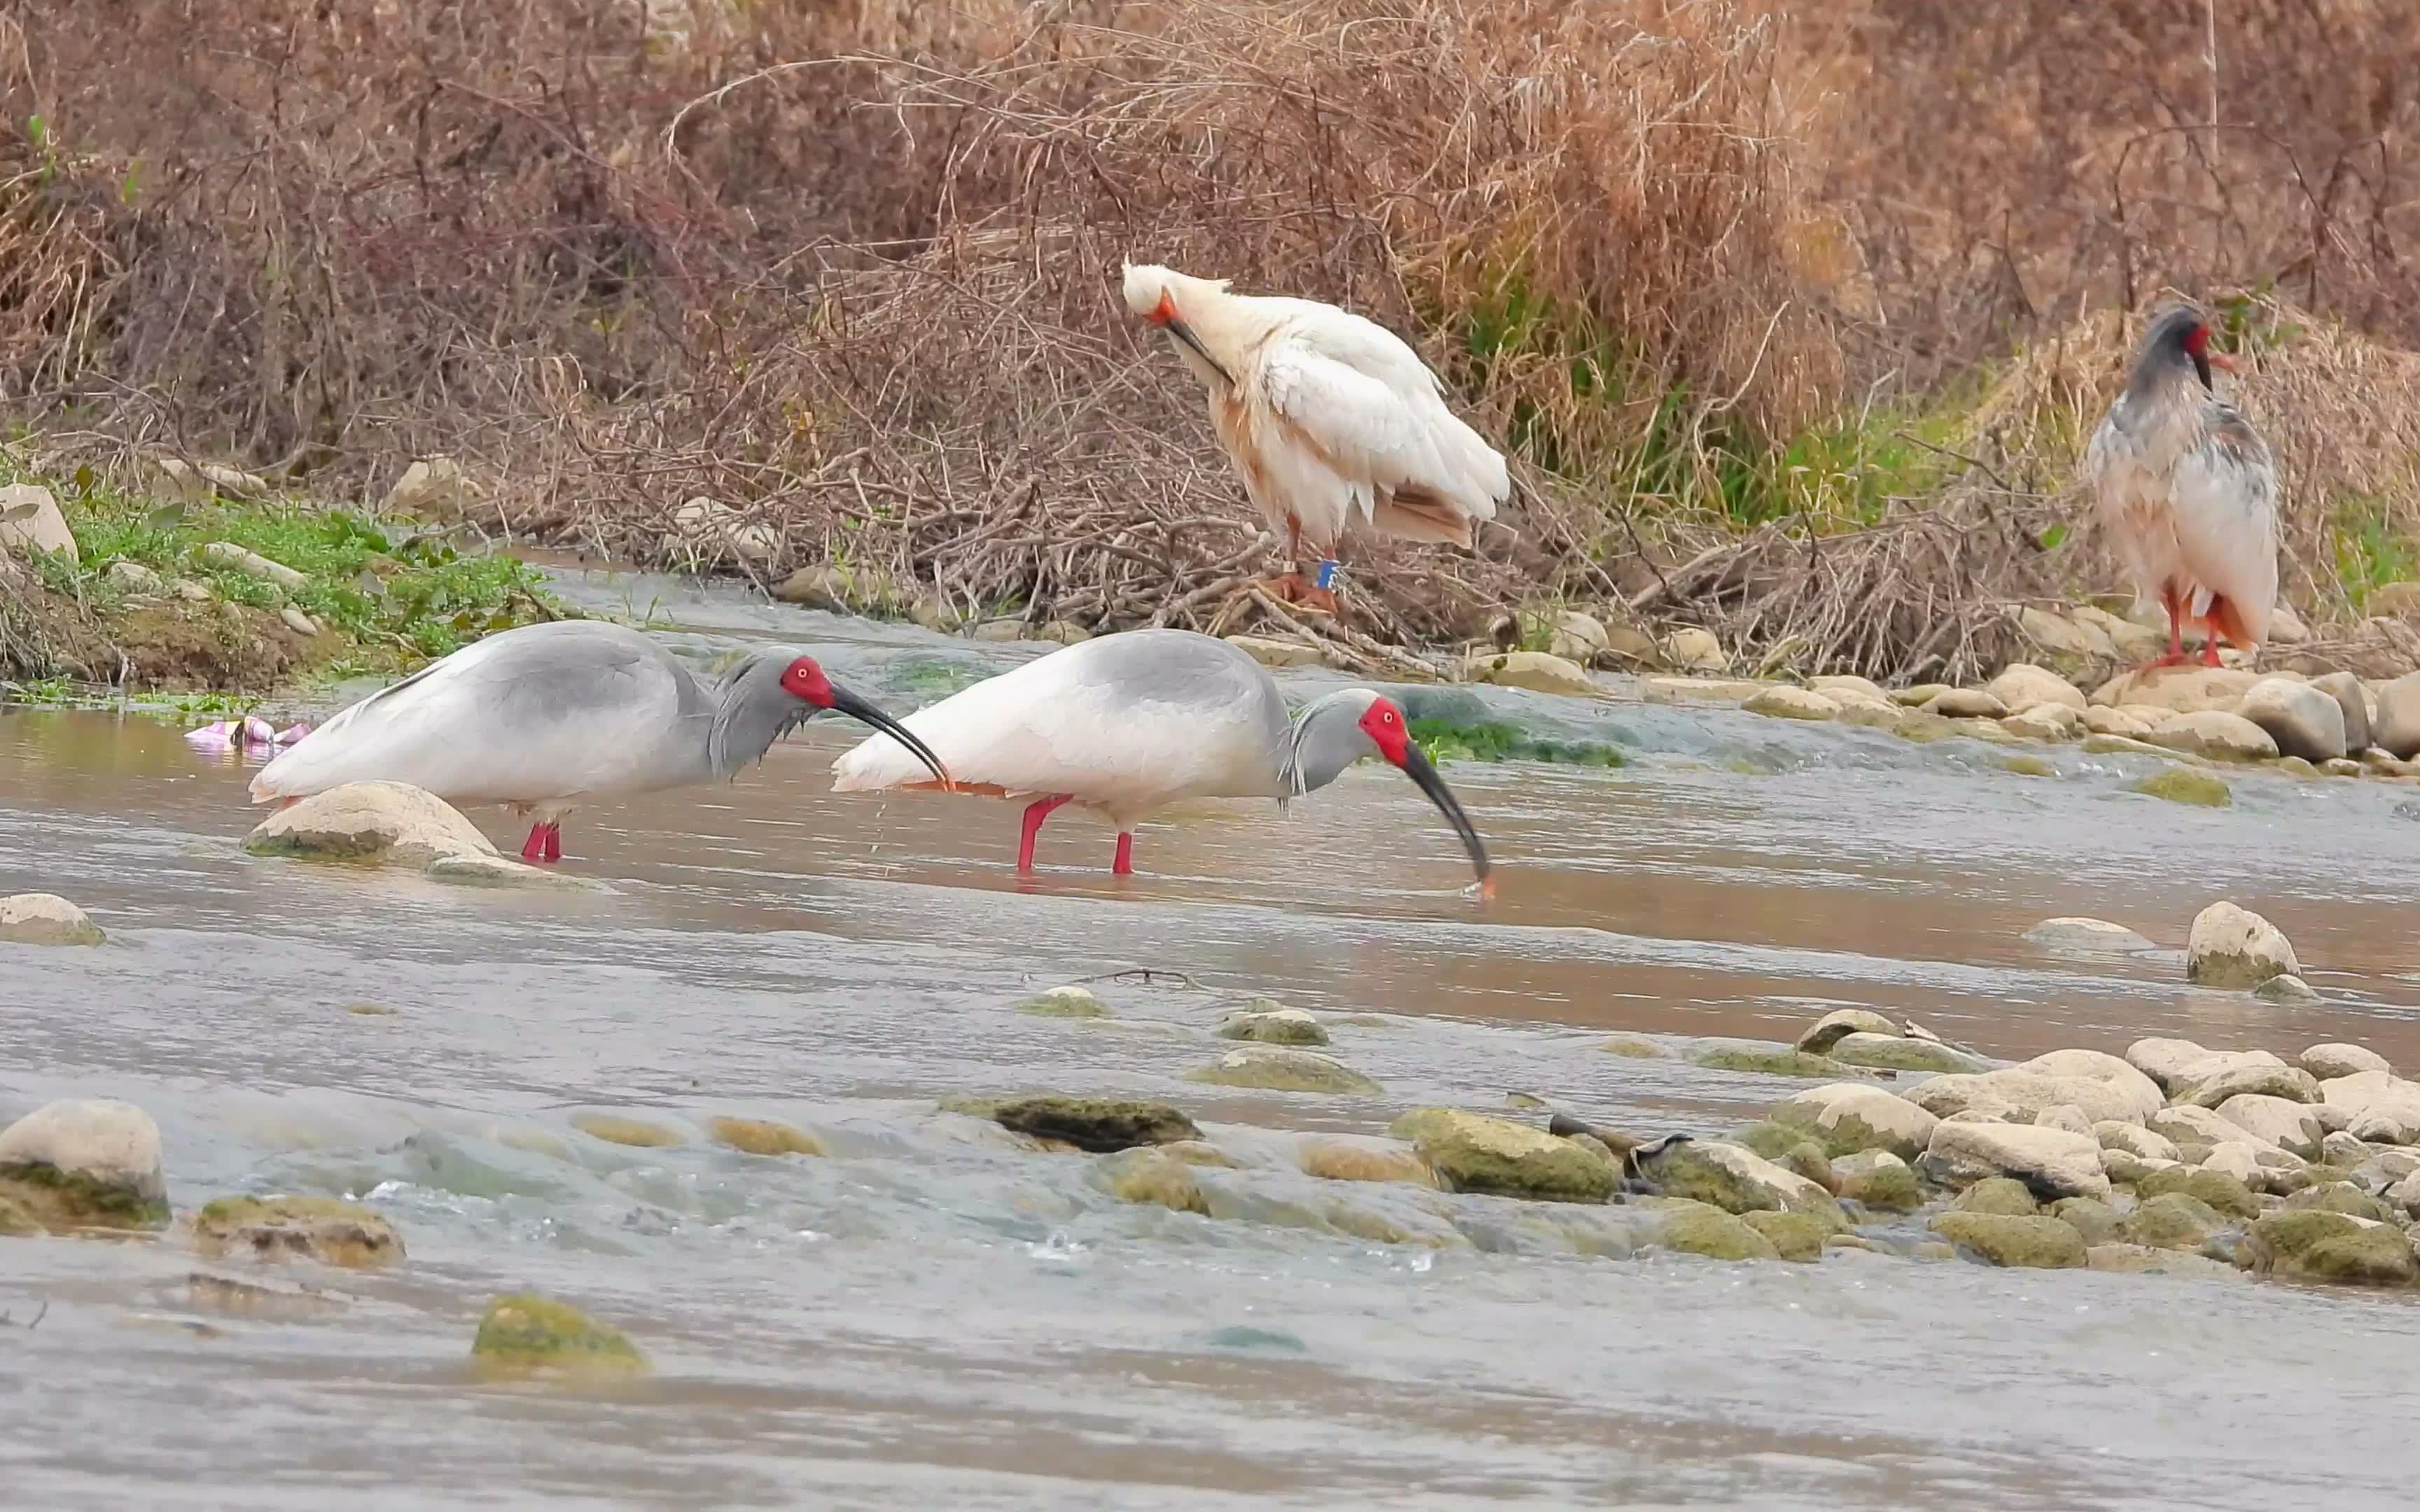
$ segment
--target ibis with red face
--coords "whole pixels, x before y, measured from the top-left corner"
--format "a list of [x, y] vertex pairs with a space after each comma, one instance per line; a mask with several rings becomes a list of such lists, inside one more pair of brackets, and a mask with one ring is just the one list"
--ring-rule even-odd
[[[1151, 812], [1182, 800], [1203, 797], [1292, 799], [1325, 786], [1360, 759], [1375, 756], [1404, 771], [1440, 810], [1460, 839], [1485, 889], [1491, 868], [1483, 844], [1452, 793], [1410, 737], [1405, 714], [1397, 702], [1365, 687], [1324, 694], [1292, 716], [1271, 676], [1244, 651], [1212, 637], [1177, 629], [1143, 629], [1069, 645], [908, 716], [902, 724], [946, 765], [959, 791], [1026, 800], [1017, 865], [1031, 872], [1039, 829], [1051, 811], [1073, 801], [1101, 813], [1118, 828], [1113, 872], [1131, 874], [1134, 825]], [[879, 734], [845, 752], [833, 764], [836, 792], [937, 786], [910, 748]]]
[[385, 779], [411, 784], [458, 806], [503, 805], [534, 819], [522, 859], [550, 862], [561, 860], [560, 821], [577, 805], [730, 778], [799, 724], [825, 709], [841, 712], [888, 733], [902, 756], [947, 786], [948, 771], [927, 748], [879, 708], [831, 683], [814, 659], [788, 647], [757, 651], [710, 683], [635, 628], [597, 621], [564, 621], [513, 628], [478, 640], [337, 714], [264, 767], [250, 786], [253, 801], [294, 800], [348, 783]]

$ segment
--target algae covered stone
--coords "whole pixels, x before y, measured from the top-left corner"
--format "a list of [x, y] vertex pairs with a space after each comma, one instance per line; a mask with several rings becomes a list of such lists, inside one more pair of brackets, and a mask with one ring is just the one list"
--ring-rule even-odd
[[1876, 1149], [1840, 1157], [1831, 1164], [1838, 1184], [1838, 1197], [1856, 1201], [1875, 1211], [1899, 1212], [1913, 1211], [1923, 1204], [1923, 1196], [1918, 1179], [1908, 1163], [1887, 1150]]
[[620, 1330], [594, 1319], [574, 1306], [538, 1294], [525, 1293], [499, 1297], [488, 1306], [473, 1343], [473, 1357], [484, 1370], [505, 1374], [522, 1374], [628, 1376], [645, 1372], [645, 1358]]
[[1720, 1040], [1702, 1041], [1688, 1055], [1689, 1063], [1704, 1069], [1798, 1077], [1839, 1077], [1848, 1073], [1848, 1068], [1828, 1057], [1807, 1054], [1788, 1046], [1754, 1041]]
[[1060, 1141], [1091, 1152], [1109, 1152], [1132, 1147], [1202, 1139], [1201, 1131], [1183, 1112], [1168, 1104], [1150, 1101], [1038, 1096], [998, 1103], [987, 1109], [989, 1117], [1003, 1127], [1035, 1137]]
[[2040, 1205], [2024, 1182], [2009, 1177], [1991, 1177], [1976, 1182], [1956, 1196], [1951, 1205], [1953, 1211], [1980, 1212], [2017, 1216], [2031, 1216], [2040, 1213]]
[[1411, 1141], [1423, 1160], [1451, 1190], [1561, 1201], [1602, 1202], [1612, 1194], [1617, 1179], [1617, 1167], [1601, 1154], [1577, 1143], [1509, 1120], [1451, 1109], [1426, 1107], [1403, 1116], [1389, 1129], [1391, 1136]]
[[1797, 1262], [1820, 1261], [1830, 1231], [1826, 1226], [1804, 1213], [1757, 1209], [1740, 1215], [1743, 1221], [1774, 1246], [1780, 1259]]
[[1071, 984], [1056, 987], [1028, 997], [1018, 1005], [1017, 1011], [1035, 1016], [1068, 1018], [1100, 1018], [1109, 1016], [1109, 1007], [1100, 997], [1083, 986]]
[[1978, 1073], [1990, 1069], [1987, 1062], [1938, 1041], [1896, 1035], [1881, 1035], [1861, 1032], [1846, 1035], [1834, 1044], [1829, 1053], [1834, 1059], [1856, 1067], [1927, 1073]]
[[1776, 1259], [1781, 1257], [1775, 1243], [1741, 1218], [1704, 1203], [1678, 1197], [1649, 1199], [1655, 1218], [1650, 1242], [1668, 1249], [1722, 1260]]
[[1373, 1094], [1382, 1090], [1379, 1084], [1331, 1057], [1310, 1051], [1271, 1044], [1250, 1044], [1229, 1052], [1212, 1063], [1187, 1073], [1188, 1080], [1233, 1088], [1335, 1094]]
[[582, 1113], [573, 1115], [569, 1120], [572, 1127], [599, 1140], [633, 1148], [667, 1148], [682, 1144], [682, 1137], [673, 1130], [648, 1120], [599, 1113]]
[[1331, 1180], [1392, 1182], [1433, 1188], [1436, 1183], [1435, 1176], [1414, 1149], [1357, 1143], [1333, 1138], [1317, 1138], [1306, 1141], [1297, 1151], [1297, 1165], [1307, 1175]]
[[1829, 1232], [1850, 1227], [1832, 1196], [1814, 1181], [1766, 1160], [1740, 1145], [1706, 1140], [1671, 1140], [1652, 1152], [1635, 1156], [1636, 1170], [1659, 1195], [1695, 1199], [1738, 1214], [1757, 1211], [1784, 1211], [1807, 1214], [1822, 1222]]
[[2118, 1237], [2126, 1242], [2156, 1248], [2198, 1251], [2228, 1224], [2228, 1218], [2202, 1200], [2178, 1189], [2145, 1198], [2119, 1222]]
[[304, 1258], [344, 1268], [374, 1268], [400, 1262], [407, 1255], [398, 1231], [380, 1213], [355, 1203], [320, 1196], [224, 1197], [207, 1203], [192, 1219], [195, 1249], [207, 1257], [241, 1257], [275, 1262]]
[[2287, 1277], [2340, 1284], [2400, 1288], [2420, 1279], [2410, 1238], [2397, 1227], [2322, 1210], [2296, 1210], [2273, 1212], [2253, 1222], [2241, 1256], [2248, 1269]]
[[1138, 1147], [1106, 1156], [1098, 1167], [1098, 1177], [1110, 1193], [1125, 1202], [1156, 1205], [1176, 1211], [1207, 1214], [1210, 1210], [1191, 1164], [1171, 1157], [1156, 1148]]
[[62, 1100], [46, 1104], [0, 1131], [0, 1197], [8, 1198], [49, 1231], [65, 1231], [84, 1227], [138, 1230], [163, 1228], [168, 1221], [159, 1128], [146, 1112], [124, 1102]]
[[1947, 1211], [1935, 1216], [1929, 1227], [1949, 1242], [1998, 1266], [2027, 1268], [2082, 1268], [2086, 1262], [2085, 1242], [2075, 1228], [2058, 1218]]
[[2109, 1242], [2116, 1237], [2120, 1220], [2117, 1211], [2107, 1203], [2089, 1197], [2061, 1198], [2052, 1206], [2049, 1213], [2074, 1227], [2088, 1246]]
[[11, 1197], [0, 1194], [0, 1237], [39, 1237], [49, 1232], [30, 1211]]
[[708, 1122], [708, 1134], [718, 1143], [748, 1154], [759, 1156], [802, 1155], [820, 1156], [827, 1152], [821, 1142], [811, 1134], [776, 1120], [747, 1119], [732, 1117], [717, 1117]]
[[2182, 1193], [2194, 1197], [2221, 1213], [2240, 1218], [2256, 1217], [2261, 1211], [2258, 1199], [2242, 1180], [2224, 1173], [2204, 1168], [2180, 1165], [2151, 1171], [2134, 1183], [2138, 1196], [2148, 1200], [2169, 1193]]
[[420, 868], [452, 855], [495, 855], [495, 848], [468, 819], [429, 792], [398, 781], [348, 783], [312, 795], [270, 815], [247, 836], [243, 848], [250, 854], [326, 859], [388, 861]]
[[1832, 1158], [1868, 1149], [1885, 1149], [1910, 1160], [1925, 1149], [1939, 1119], [1931, 1112], [1877, 1086], [1861, 1083], [1838, 1083], [1796, 1092], [1773, 1106], [1768, 1117], [1776, 1123], [1809, 1131]]
[[1329, 1034], [1311, 1013], [1263, 999], [1226, 1017], [1217, 1031], [1221, 1038], [1270, 1044], [1295, 1046], [1328, 1045]]
[[24, 893], [0, 898], [0, 943], [30, 944], [53, 946], [92, 946], [103, 943], [104, 933], [79, 907], [65, 898], [46, 893]]
[[2190, 931], [2187, 950], [2187, 980], [2197, 984], [2220, 988], [2250, 989], [2279, 974], [2302, 974], [2298, 959], [2287, 937], [2266, 919], [2227, 901], [2211, 903], [2195, 917]]
[[1851, 1008], [1836, 1010], [1825, 1014], [1798, 1037], [1793, 1047], [1802, 1052], [1818, 1055], [1827, 1054], [1833, 1045], [1852, 1034], [1862, 1033], [1896, 1037], [1900, 1031], [1891, 1019], [1871, 1010]]
[[2210, 808], [2227, 808], [2232, 802], [2230, 788], [2223, 779], [2210, 773], [2183, 767], [2170, 767], [2146, 777], [2129, 785], [2132, 791], [2169, 802]]

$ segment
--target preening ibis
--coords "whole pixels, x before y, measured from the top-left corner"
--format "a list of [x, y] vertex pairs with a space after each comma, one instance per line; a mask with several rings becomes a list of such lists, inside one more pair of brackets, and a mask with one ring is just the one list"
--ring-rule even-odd
[[2277, 478], [2268, 447], [2242, 413], [2215, 394], [2211, 369], [2234, 370], [2233, 360], [2211, 348], [2211, 328], [2197, 310], [2186, 305], [2166, 311], [2149, 329], [2129, 381], [2090, 440], [2086, 467], [2096, 492], [2099, 515], [2143, 594], [2156, 596], [2167, 611], [2171, 630], [2170, 650], [2150, 665], [2173, 665], [2185, 660], [2181, 632], [2189, 620], [2205, 626], [2204, 661], [2216, 667], [2219, 637], [2246, 651], [2257, 647], [2266, 636], [2277, 592], [2279, 528]]
[[[1272, 584], [1281, 596], [1332, 610], [1331, 570], [1338, 541], [1355, 519], [1380, 536], [1472, 546], [1477, 523], [1491, 518], [1511, 491], [1505, 457], [1445, 406], [1443, 385], [1408, 345], [1382, 326], [1335, 306], [1301, 299], [1232, 295], [1225, 281], [1191, 277], [1155, 264], [1124, 268], [1124, 297], [1130, 312], [1162, 330], [1208, 393], [1210, 418], [1251, 500], [1287, 544], [1290, 568]], [[1321, 555], [1318, 583], [1304, 582], [1300, 558], [1306, 542]]]
[[[1131, 874], [1133, 825], [1156, 809], [1193, 797], [1295, 798], [1328, 784], [1351, 764], [1374, 755], [1400, 768], [1418, 784], [1456, 830], [1484, 888], [1491, 870], [1483, 845], [1453, 795], [1411, 739], [1402, 707], [1370, 688], [1345, 688], [1324, 696], [1291, 717], [1273, 679], [1251, 656], [1218, 639], [1177, 629], [1145, 629], [1098, 638], [1051, 653], [908, 716], [903, 723], [945, 763], [959, 791], [1026, 800], [1017, 870], [1030, 872], [1041, 824], [1058, 807], [1074, 801], [1105, 814], [1118, 828], [1114, 872]], [[907, 748], [875, 735], [834, 762], [835, 791], [932, 787]]]
[[518, 627], [485, 638], [345, 709], [265, 766], [250, 785], [252, 800], [296, 799], [349, 782], [385, 779], [410, 783], [457, 805], [500, 804], [535, 818], [522, 858], [549, 862], [561, 859], [560, 820], [578, 804], [732, 777], [819, 711], [837, 710], [895, 736], [903, 761], [920, 762], [945, 785], [947, 771], [928, 748], [880, 709], [831, 683], [814, 660], [789, 648], [758, 651], [710, 684], [635, 629], [599, 621], [566, 621]]

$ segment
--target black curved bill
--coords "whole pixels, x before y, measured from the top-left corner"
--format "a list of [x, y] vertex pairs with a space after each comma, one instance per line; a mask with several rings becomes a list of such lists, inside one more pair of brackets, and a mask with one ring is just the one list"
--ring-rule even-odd
[[1188, 325], [1181, 319], [1170, 319], [1164, 328], [1193, 350], [1232, 388], [1234, 380], [1225, 368], [1210, 352]]
[[886, 733], [911, 751], [946, 788], [954, 785], [939, 759], [921, 740], [881, 709], [835, 685], [829, 685], [831, 698], [830, 708], [853, 717]]
[[1417, 746], [1406, 743], [1404, 757], [1400, 766], [1421, 789], [1455, 829], [1473, 863], [1479, 883], [1484, 886], [1490, 877], [1491, 864], [1480, 837], [1452, 794], [1435, 768]]

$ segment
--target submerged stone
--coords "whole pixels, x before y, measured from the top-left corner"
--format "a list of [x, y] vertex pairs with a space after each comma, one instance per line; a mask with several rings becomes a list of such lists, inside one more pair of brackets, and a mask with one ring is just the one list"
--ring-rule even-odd
[[1821, 1259], [1829, 1232], [1825, 1225], [1804, 1213], [1757, 1209], [1741, 1215], [1743, 1221], [1773, 1245], [1781, 1260], [1812, 1263]]
[[1706, 1041], [1688, 1055], [1689, 1063], [1703, 1069], [1800, 1077], [1840, 1077], [1848, 1074], [1848, 1068], [1827, 1057], [1807, 1054], [1790, 1047], [1750, 1041]]
[[1932, 1218], [1930, 1227], [1957, 1245], [1997, 1266], [2030, 1268], [2082, 1268], [2086, 1263], [2086, 1245], [2077, 1230], [2060, 1219], [2044, 1216], [2021, 1216], [1976, 1212], [1946, 1211]]
[[2248, 1268], [2262, 1273], [2347, 1285], [2407, 1288], [2420, 1278], [2410, 1239], [2400, 1227], [2334, 1211], [2304, 1210], [2276, 1211], [2254, 1221], [2240, 1257]]
[[1330, 1138], [1306, 1140], [1298, 1151], [1297, 1164], [1306, 1175], [1326, 1180], [1353, 1181], [1396, 1182], [1426, 1187], [1436, 1186], [1436, 1178], [1415, 1149], [1359, 1144]]
[[1776, 1259], [1781, 1256], [1774, 1242], [1741, 1218], [1701, 1202], [1682, 1198], [1650, 1199], [1656, 1218], [1650, 1242], [1668, 1249], [1721, 1260]]
[[748, 1154], [759, 1156], [800, 1155], [820, 1156], [828, 1153], [820, 1141], [811, 1134], [776, 1120], [745, 1119], [732, 1117], [716, 1117], [708, 1122], [708, 1134], [718, 1143]]
[[1420, 1156], [1450, 1190], [1550, 1200], [1601, 1203], [1611, 1195], [1617, 1180], [1616, 1166], [1601, 1154], [1578, 1144], [1512, 1121], [1450, 1109], [1428, 1107], [1402, 1116], [1388, 1130], [1395, 1138], [1411, 1140]]
[[2180, 1275], [2208, 1279], [2233, 1279], [2240, 1273], [2232, 1264], [2191, 1252], [2162, 1249], [2134, 1243], [2112, 1242], [2095, 1244], [2086, 1251], [2087, 1268], [2109, 1273]]
[[1666, 1058], [1671, 1053], [1660, 1043], [1633, 1037], [1618, 1036], [1603, 1041], [1600, 1047], [1604, 1052], [1630, 1058]]
[[679, 1134], [648, 1120], [597, 1113], [580, 1113], [572, 1116], [568, 1121], [574, 1129], [606, 1142], [636, 1148], [668, 1148], [683, 1143]]
[[1822, 1223], [1828, 1232], [1851, 1227], [1830, 1194], [1815, 1182], [1766, 1160], [1742, 1146], [1714, 1141], [1687, 1140], [1668, 1142], [1658, 1149], [1634, 1157], [1637, 1173], [1660, 1195], [1696, 1199], [1738, 1214], [1757, 1211], [1784, 1211], [1807, 1214]]
[[1301, 1046], [1329, 1044], [1330, 1037], [1315, 1017], [1303, 1010], [1283, 1007], [1268, 999], [1259, 999], [1246, 1009], [1228, 1015], [1217, 1031], [1221, 1038], [1280, 1045]]
[[0, 898], [0, 943], [28, 944], [56, 946], [92, 946], [103, 943], [104, 934], [75, 903], [56, 895], [45, 893], [24, 893]]
[[1274, 1045], [1256, 1044], [1228, 1052], [1211, 1064], [1187, 1073], [1187, 1080], [1227, 1087], [1270, 1090], [1342, 1094], [1373, 1094], [1383, 1090], [1379, 1084], [1333, 1057], [1313, 1052]]
[[142, 1110], [123, 1102], [61, 1100], [44, 1105], [0, 1131], [0, 1198], [9, 1199], [43, 1227], [55, 1233], [84, 1227], [138, 1230], [163, 1228], [168, 1221], [158, 1125]]
[[[2226, 782], [2212, 774], [2191, 768], [2171, 766], [2129, 784], [2131, 791], [2171, 802], [2202, 807], [2222, 808], [2231, 805], [2231, 792]], [[2086, 749], [2091, 749], [2092, 742], [2086, 741]]]
[[2040, 1213], [2040, 1205], [2024, 1182], [2008, 1177], [1991, 1177], [1976, 1182], [1959, 1195], [1950, 1205], [1954, 1211], [1981, 1212], [2018, 1216], [2032, 1216]]
[[987, 1109], [989, 1117], [1003, 1127], [1039, 1138], [1058, 1140], [1086, 1151], [1106, 1152], [1140, 1146], [1202, 1139], [1201, 1130], [1184, 1113], [1169, 1104], [1149, 1101], [1039, 1096], [1000, 1103]]
[[1208, 1214], [1210, 1210], [1192, 1165], [1152, 1147], [1133, 1148], [1105, 1157], [1098, 1166], [1098, 1176], [1113, 1196], [1125, 1202], [1157, 1205], [1174, 1211]]
[[373, 1268], [396, 1263], [407, 1257], [402, 1239], [386, 1217], [362, 1205], [332, 1198], [289, 1196], [264, 1197], [244, 1196], [219, 1198], [206, 1204], [193, 1218], [195, 1249], [209, 1258], [238, 1256], [272, 1262], [306, 1258], [329, 1265], [347, 1268]]
[[1108, 1004], [1086, 987], [1072, 984], [1053, 988], [1029, 997], [1018, 1005], [1017, 1011], [1035, 1016], [1069, 1018], [1098, 1018], [1109, 1016]]
[[502, 1296], [489, 1304], [473, 1343], [473, 1356], [483, 1370], [508, 1375], [530, 1374], [621, 1377], [644, 1373], [647, 1366], [644, 1356], [620, 1330], [592, 1319], [576, 1307], [535, 1293]]
[[1896, 1035], [1885, 1036], [1861, 1032], [1847, 1035], [1831, 1047], [1832, 1058], [1852, 1066], [1914, 1072], [1950, 1073], [1979, 1073], [1990, 1069], [1988, 1062], [1937, 1041]]

